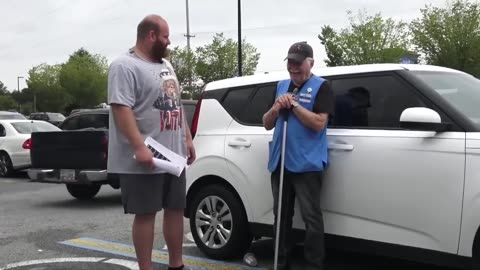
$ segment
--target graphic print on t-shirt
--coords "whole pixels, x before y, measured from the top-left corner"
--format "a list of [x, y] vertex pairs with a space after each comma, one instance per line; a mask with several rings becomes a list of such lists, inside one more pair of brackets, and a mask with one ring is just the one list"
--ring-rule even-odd
[[154, 109], [159, 110], [161, 121], [160, 126], [162, 131], [169, 130], [173, 131], [181, 128], [183, 118], [180, 99], [180, 93], [177, 81], [175, 77], [167, 70], [163, 70], [159, 75], [160, 89], [160, 94], [158, 98], [153, 105]]

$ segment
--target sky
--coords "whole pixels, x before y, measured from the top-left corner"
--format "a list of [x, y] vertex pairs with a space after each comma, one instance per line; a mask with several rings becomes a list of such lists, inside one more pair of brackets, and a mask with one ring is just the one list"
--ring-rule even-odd
[[[83, 46], [91, 53], [105, 56], [110, 62], [135, 44], [137, 24], [148, 14], [158, 14], [166, 19], [170, 28], [171, 47], [177, 46], [184, 47], [188, 43], [185, 36], [187, 29], [186, 0], [57, 0], [0, 0], [0, 8], [2, 19], [0, 25], [0, 81], [4, 83], [10, 91], [27, 87], [28, 72], [32, 67], [44, 63], [52, 65], [65, 62], [72, 53]], [[316, 67], [325, 66], [325, 51], [318, 38], [322, 26], [329, 25], [336, 29], [348, 26], [347, 9], [356, 13], [361, 9], [372, 15], [379, 12], [384, 16], [408, 22], [420, 16], [420, 9], [428, 5], [443, 7], [448, 3], [444, 0], [337, 0], [333, 1], [311, 0], [241, 0], [241, 14], [242, 36], [249, 43], [256, 47], [260, 57], [256, 72], [261, 73], [286, 69], [284, 59], [290, 44], [299, 41], [306, 41], [313, 47]], [[226, 37], [237, 40], [238, 36], [237, 0], [188, 0], [190, 34], [195, 36], [190, 39], [192, 49], [210, 43], [215, 33], [223, 32]]]

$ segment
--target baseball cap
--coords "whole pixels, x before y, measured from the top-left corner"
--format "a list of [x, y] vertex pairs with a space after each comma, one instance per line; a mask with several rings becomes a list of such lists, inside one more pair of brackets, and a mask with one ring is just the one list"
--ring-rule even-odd
[[314, 58], [313, 57], [313, 51], [312, 47], [305, 42], [296, 42], [289, 48], [287, 58], [286, 56], [285, 60], [289, 59], [298, 62], [302, 62], [308, 57]]

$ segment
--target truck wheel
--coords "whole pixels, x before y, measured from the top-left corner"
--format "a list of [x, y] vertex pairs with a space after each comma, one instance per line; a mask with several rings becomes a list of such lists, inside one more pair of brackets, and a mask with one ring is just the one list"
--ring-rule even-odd
[[74, 197], [80, 200], [85, 200], [93, 198], [99, 191], [101, 186], [102, 185], [94, 184], [86, 185], [66, 184], [67, 189], [70, 194]]
[[224, 186], [220, 185], [210, 185], [201, 189], [194, 197], [189, 212], [190, 228], [194, 239], [199, 249], [209, 257], [216, 259], [230, 259], [234, 257], [242, 256], [251, 243], [252, 239], [249, 229], [247, 217], [241, 200], [231, 191]]
[[14, 171], [12, 162], [8, 154], [4, 152], [1, 152], [0, 155], [0, 176], [3, 177], [8, 177], [12, 175], [13, 171]]

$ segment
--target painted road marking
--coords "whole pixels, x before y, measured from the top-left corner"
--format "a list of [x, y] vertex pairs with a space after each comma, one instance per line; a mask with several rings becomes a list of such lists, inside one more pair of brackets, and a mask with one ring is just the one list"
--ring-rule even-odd
[[[90, 238], [78, 238], [60, 242], [62, 244], [92, 250], [128, 257], [136, 259], [134, 247], [130, 245]], [[245, 269], [256, 270], [266, 270], [266, 268], [256, 267], [249, 267], [243, 264], [226, 262], [191, 256], [184, 255], [184, 264], [198, 270], [206, 269], [217, 270], [241, 270]], [[168, 265], [168, 253], [160, 250], [153, 250], [152, 255], [152, 261], [161, 264]]]
[[86, 257], [82, 258], [57, 258], [51, 259], [33, 260], [20, 262], [9, 264], [3, 268], [0, 268], [0, 270], [4, 270], [13, 269], [19, 267], [27, 266], [44, 264], [59, 263], [77, 262], [96, 263], [104, 263], [122, 266], [132, 270], [139, 270], [136, 262], [126, 260], [116, 259], [112, 259], [106, 260], [106, 258], [90, 257]]
[[[195, 247], [197, 246], [195, 242], [194, 241], [193, 235], [192, 235], [190, 231], [189, 233], [185, 234], [185, 238], [191, 243], [183, 243], [182, 246], [185, 247]], [[166, 244], [165, 244], [162, 250], [168, 250], [168, 248]]]

